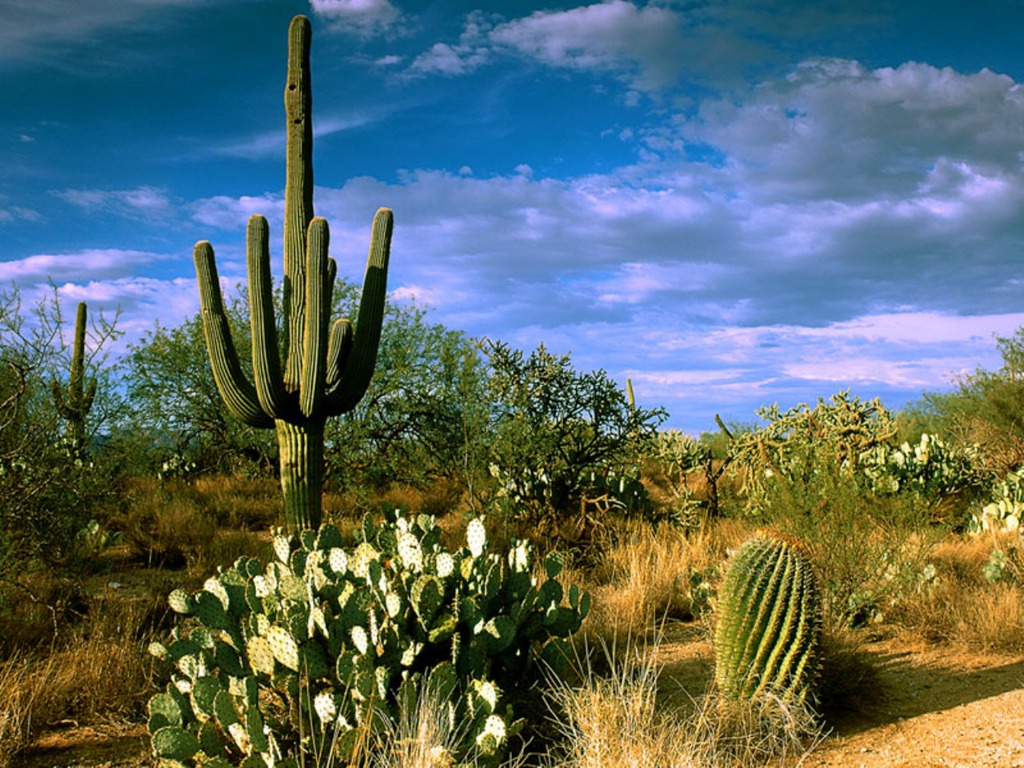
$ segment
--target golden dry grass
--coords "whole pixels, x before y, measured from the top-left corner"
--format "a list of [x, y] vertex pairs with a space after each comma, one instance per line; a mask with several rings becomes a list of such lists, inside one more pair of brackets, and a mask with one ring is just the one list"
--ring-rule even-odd
[[[1023, 542], [1017, 534], [995, 534], [979, 536], [950, 536], [934, 546], [928, 554], [928, 560], [935, 569], [933, 578], [904, 593], [891, 609], [892, 616], [898, 623], [931, 641], [962, 645], [973, 649], [1011, 652], [1024, 650], [1024, 564], [1021, 551]], [[985, 567], [996, 549], [1008, 554], [1002, 579], [992, 584], [985, 576]]]
[[552, 708], [564, 740], [558, 752], [547, 759], [549, 768], [604, 768], [611, 765], [626, 768], [738, 768], [777, 761], [780, 766], [793, 756], [803, 754], [821, 738], [814, 714], [807, 708], [790, 706], [773, 697], [750, 702], [725, 702], [713, 693], [691, 697], [692, 706], [685, 712], [666, 707], [657, 696], [661, 668], [654, 662], [654, 648], [629, 645], [618, 655], [613, 647], [603, 646], [609, 673], [600, 675], [587, 661], [582, 672], [583, 685], [575, 686], [554, 679], [551, 692]]
[[149, 640], [148, 613], [142, 606], [130, 604], [112, 604], [103, 611], [96, 610], [80, 625], [71, 630], [69, 638], [50, 653], [17, 653], [0, 664], [0, 766], [5, 765], [45, 727], [71, 720], [80, 723], [114, 719], [132, 719], [140, 716], [153, 684], [153, 665], [146, 651]]
[[686, 535], [673, 527], [633, 523], [624, 528], [617, 544], [607, 552], [602, 562], [587, 573], [575, 577], [593, 596], [593, 618], [586, 624], [588, 633], [606, 641], [649, 636], [664, 618], [693, 619], [706, 609], [695, 575], [702, 579], [712, 579], [725, 559], [728, 550], [738, 545], [749, 533], [748, 527], [733, 521], [722, 521]]

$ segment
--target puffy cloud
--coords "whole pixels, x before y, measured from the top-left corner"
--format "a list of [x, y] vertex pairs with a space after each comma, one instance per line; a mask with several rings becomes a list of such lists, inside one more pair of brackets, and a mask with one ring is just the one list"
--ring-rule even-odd
[[409, 74], [425, 74], [436, 73], [450, 76], [467, 74], [475, 70], [492, 58], [488, 37], [493, 27], [491, 19], [481, 11], [474, 11], [467, 16], [457, 44], [437, 43], [414, 59], [409, 68]]
[[642, 8], [624, 0], [607, 0], [601, 3], [562, 11], [542, 11], [495, 27], [488, 36], [494, 44], [510, 48], [521, 54], [551, 66], [587, 71], [610, 72], [623, 78], [640, 91], [656, 91], [672, 84], [680, 71], [680, 54], [684, 41], [680, 31], [681, 18], [669, 8], [650, 5]]
[[0, 282], [30, 283], [51, 280], [55, 282], [74, 279], [108, 278], [131, 274], [137, 268], [159, 260], [166, 257], [152, 252], [115, 249], [87, 249], [71, 253], [57, 254], [39, 254], [16, 260], [0, 262]]
[[363, 35], [369, 35], [386, 31], [400, 21], [401, 15], [389, 0], [310, 0], [310, 5], [313, 12], [319, 16], [334, 21], [334, 28]]
[[680, 30], [681, 19], [673, 10], [656, 6], [639, 7], [625, 0], [607, 0], [601, 3], [560, 11], [538, 11], [529, 16], [511, 21], [499, 21], [499, 17], [475, 11], [468, 15], [458, 43], [438, 42], [414, 60], [409, 69], [410, 74], [438, 73], [448, 75], [467, 75], [500, 55], [513, 55], [554, 67], [596, 73], [610, 73], [640, 91], [658, 91], [673, 84], [680, 71], [679, 51], [684, 43]]

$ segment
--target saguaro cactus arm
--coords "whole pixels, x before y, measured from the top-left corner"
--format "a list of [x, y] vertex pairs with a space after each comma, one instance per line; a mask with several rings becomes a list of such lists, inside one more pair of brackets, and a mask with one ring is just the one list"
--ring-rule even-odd
[[[325, 406], [328, 415], [337, 415], [351, 410], [365, 394], [373, 374], [380, 341], [386, 294], [387, 274], [393, 228], [393, 214], [389, 209], [381, 208], [375, 215], [357, 322], [351, 347], [337, 385], [328, 393]], [[343, 336], [336, 326], [336, 335]]]
[[247, 261], [254, 376], [257, 397], [264, 412], [273, 419], [281, 419], [296, 415], [290, 405], [282, 373], [273, 305], [273, 286], [270, 267], [269, 244], [269, 228], [265, 218], [255, 214], [249, 221], [247, 231]]
[[198, 278], [204, 331], [212, 369], [218, 390], [230, 412], [245, 423], [256, 428], [274, 427], [274, 420], [262, 410], [255, 388], [244, 375], [233, 342], [229, 323], [224, 309], [213, 248], [207, 241], [201, 241], [194, 247], [194, 259]]

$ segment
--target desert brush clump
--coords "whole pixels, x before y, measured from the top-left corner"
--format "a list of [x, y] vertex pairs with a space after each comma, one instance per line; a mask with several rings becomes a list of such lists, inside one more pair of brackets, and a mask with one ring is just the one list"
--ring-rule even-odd
[[250, 217], [247, 232], [247, 258], [252, 350], [253, 382], [246, 377], [234, 345], [222, 297], [212, 246], [204, 240], [196, 244], [194, 251], [207, 347], [218, 390], [229, 413], [251, 427], [276, 429], [286, 523], [292, 532], [317, 528], [322, 520], [321, 499], [324, 468], [324, 425], [327, 418], [351, 411], [365, 394], [374, 370], [383, 319], [393, 220], [392, 211], [380, 208], [374, 219], [362, 297], [355, 326], [347, 319], [330, 320], [337, 265], [329, 256], [329, 228], [325, 219], [313, 216], [313, 186], [309, 19], [299, 15], [291, 22], [285, 102], [287, 129], [282, 336], [279, 343], [270, 266], [268, 221], [262, 216]]
[[346, 548], [334, 525], [302, 533], [297, 542], [281, 534], [274, 539], [275, 559], [265, 567], [245, 556], [211, 578], [197, 594], [175, 589], [168, 599], [173, 610], [196, 619], [190, 628], [174, 629], [170, 644], [154, 643], [151, 652], [174, 665], [172, 684], [148, 703], [154, 755], [177, 765], [204, 765], [295, 765], [314, 756], [346, 764], [360, 751], [381, 718], [394, 723], [425, 683], [445, 699], [449, 719], [464, 726], [462, 743], [452, 748], [451, 758], [496, 765], [523, 724], [514, 706], [539, 658], [555, 668], [566, 659], [566, 639], [578, 630], [589, 609], [589, 596], [575, 587], [564, 590], [559, 580], [563, 559], [553, 552], [543, 560], [544, 581], [534, 576], [533, 550], [526, 542], [518, 542], [504, 555], [487, 551], [487, 536], [480, 518], [469, 522], [465, 546], [450, 552], [440, 544], [441, 530], [430, 517], [390, 513], [380, 525], [367, 515], [357, 533], [358, 544]]

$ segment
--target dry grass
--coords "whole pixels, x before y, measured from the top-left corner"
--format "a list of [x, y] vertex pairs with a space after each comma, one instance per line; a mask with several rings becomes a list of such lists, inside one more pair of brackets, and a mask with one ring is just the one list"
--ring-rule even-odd
[[792, 707], [773, 697], [751, 702], [724, 702], [713, 693], [693, 699], [690, 711], [674, 711], [663, 706], [657, 695], [660, 668], [653, 662], [654, 652], [629, 646], [619, 659], [607, 644], [604, 648], [610, 675], [600, 676], [588, 665], [583, 673], [584, 683], [577, 688], [555, 679], [552, 692], [553, 711], [565, 741], [560, 754], [550, 757], [551, 768], [604, 768], [615, 765], [624, 768], [737, 768], [777, 761], [782, 764], [794, 756], [802, 754], [821, 737], [812, 712], [804, 707]]
[[[1015, 652], [1024, 651], [1024, 565], [1020, 558], [1021, 540], [1015, 535], [998, 534], [990, 536], [964, 537], [948, 537], [929, 552], [929, 562], [935, 567], [935, 577], [902, 597], [893, 613], [901, 625], [934, 642], [952, 643], [980, 650]], [[984, 569], [992, 554], [997, 549], [1010, 553], [1003, 579], [991, 584], [985, 577]]]
[[[259, 556], [268, 550], [266, 530], [271, 504], [265, 498], [270, 491], [276, 492], [279, 507], [280, 490], [267, 482], [214, 477], [197, 479], [194, 484], [177, 481], [161, 484], [154, 480], [138, 480], [133, 485], [129, 504], [121, 519], [115, 522], [133, 559], [151, 566], [175, 569], [185, 567], [193, 578], [208, 575], [216, 566], [229, 564], [242, 555]], [[253, 532], [248, 526], [258, 522], [264, 533]]]
[[746, 526], [729, 521], [721, 521], [697, 532], [686, 534], [668, 526], [654, 527], [646, 524], [634, 523], [624, 530], [619, 542], [606, 555], [603, 562], [589, 572], [577, 577], [593, 595], [593, 617], [586, 626], [587, 632], [607, 642], [614, 638], [637, 638], [649, 636], [664, 618], [692, 619], [701, 615], [707, 608], [697, 580], [713, 579], [730, 549], [738, 545], [748, 534]]
[[36, 655], [16, 654], [0, 665], [0, 766], [5, 765], [46, 726], [68, 721], [87, 722], [140, 717], [153, 684], [153, 666], [145, 648], [149, 641], [148, 612], [138, 605], [114, 603], [102, 612], [96, 610], [79, 626], [75, 628], [67, 641], [50, 653]]

